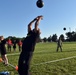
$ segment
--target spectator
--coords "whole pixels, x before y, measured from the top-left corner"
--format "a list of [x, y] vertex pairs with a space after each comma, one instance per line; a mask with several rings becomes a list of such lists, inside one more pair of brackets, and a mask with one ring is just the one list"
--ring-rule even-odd
[[22, 41], [20, 39], [18, 43], [19, 52], [22, 51]]
[[11, 48], [12, 42], [10, 38], [9, 38], [7, 42], [8, 46], [8, 51], [12, 52], [11, 51]]

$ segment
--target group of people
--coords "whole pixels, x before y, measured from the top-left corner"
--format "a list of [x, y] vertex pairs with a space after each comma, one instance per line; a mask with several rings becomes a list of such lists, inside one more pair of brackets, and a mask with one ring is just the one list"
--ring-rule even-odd
[[[33, 55], [33, 53], [35, 49], [36, 42], [39, 37], [41, 33], [40, 29], [38, 28], [40, 22], [43, 19], [43, 16], [38, 16], [32, 20], [28, 25], [28, 33], [22, 44], [22, 50], [19, 57], [19, 60], [18, 60], [18, 73], [19, 73], [19, 75], [30, 75], [30, 73], [29, 74], [30, 63]], [[8, 60], [6, 55], [6, 48], [5, 48], [5, 44], [6, 42], [4, 40], [3, 36], [0, 37], [0, 50], [1, 50], [1, 55], [3, 60], [3, 59], [5, 64], [8, 64]], [[58, 50], [59, 46], [62, 52], [62, 48], [61, 48], [61, 37], [58, 42], [58, 41], [57, 52]], [[33, 24], [36, 24], [34, 25], [34, 29], [32, 29], [32, 26]], [[15, 50], [15, 43], [14, 44], [13, 46]], [[15, 41], [14, 41], [15, 42]]]
[[[22, 41], [21, 40], [18, 41], [18, 43], [16, 42], [16, 40], [13, 41], [13, 43], [10, 38], [7, 40], [7, 49], [8, 49], [8, 51], [10, 51], [11, 52], [11, 50], [13, 48], [14, 51], [16, 51], [17, 45], [18, 45], [18, 48], [20, 53], [22, 49]], [[16, 44], [18, 44], [16, 45]]]
[[[21, 43], [17, 45], [19, 45], [19, 50], [20, 52], [20, 48], [22, 49], [21, 53], [19, 57], [18, 64], [18, 71], [19, 75], [30, 75], [29, 70], [30, 66], [30, 62], [32, 58], [35, 47], [37, 40], [38, 39], [41, 32], [39, 28], [38, 27], [41, 19], [42, 21], [43, 17], [44, 16], [38, 16], [32, 20], [28, 25], [28, 33], [22, 44], [22, 48], [21, 48], [20, 44], [21, 46]], [[12, 41], [11, 43], [10, 38], [7, 42], [5, 41], [3, 36], [0, 36], [0, 51], [2, 59], [5, 65], [8, 65], [8, 59], [6, 53], [6, 43], [8, 44], [8, 48], [11, 52], [11, 47]], [[14, 40], [13, 47], [15, 51], [16, 46], [15, 43], [15, 42]], [[34, 29], [32, 29], [32, 25], [35, 24], [34, 27]]]
[[[13, 48], [15, 52], [16, 50], [16, 42], [15, 40], [12, 44], [12, 42], [9, 38], [7, 42], [2, 35], [1, 37], [0, 35], [0, 51], [1, 57], [2, 59], [4, 64], [7, 65], [8, 65], [8, 59], [6, 53], [7, 55], [7, 47], [9, 52], [10, 50], [11, 52], [11, 47], [13, 44]], [[20, 39], [18, 43], [19, 51], [19, 53], [22, 49], [22, 41]]]

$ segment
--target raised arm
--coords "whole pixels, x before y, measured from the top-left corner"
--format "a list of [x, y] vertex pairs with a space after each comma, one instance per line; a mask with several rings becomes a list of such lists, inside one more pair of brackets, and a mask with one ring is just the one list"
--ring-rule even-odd
[[[34, 27], [35, 31], [39, 30], [38, 25], [39, 25], [40, 21], [43, 18], [43, 16], [38, 16], [34, 19], [28, 24], [28, 32], [32, 30], [32, 26], [34, 22], [35, 22], [35, 28]], [[35, 21], [36, 21], [36, 22]]]
[[35, 24], [35, 29], [34, 27], [35, 31], [39, 31], [39, 33], [41, 33], [39, 28], [38, 27], [38, 26], [40, 22], [43, 18], [43, 16], [38, 16], [36, 21]]
[[31, 21], [28, 25], [28, 32], [32, 30], [32, 24], [39, 18], [37, 17]]
[[32, 30], [32, 25], [36, 20], [35, 19], [31, 21], [28, 25], [28, 32]]

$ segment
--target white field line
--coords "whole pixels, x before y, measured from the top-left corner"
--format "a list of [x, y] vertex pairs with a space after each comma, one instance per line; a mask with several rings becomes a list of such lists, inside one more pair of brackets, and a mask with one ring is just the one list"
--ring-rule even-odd
[[[35, 66], [39, 65], [46, 64], [54, 62], [56, 62], [69, 59], [76, 58], [76, 56], [71, 56], [73, 57], [70, 57], [59, 59], [51, 61], [49, 61], [37, 64], [32, 65], [32, 66], [37, 65]], [[13, 54], [7, 54], [7, 56], [13, 55], [17, 55], [21, 53], [15, 53]]]
[[[19, 55], [21, 53], [14, 53], [10, 54], [7, 54], [7, 56], [14, 55]], [[37, 51], [39, 52], [33, 52], [36, 53], [42, 53], [43, 51]], [[46, 52], [48, 51], [44, 51], [45, 52]]]
[[56, 62], [69, 59], [76, 58], [76, 56], [71, 56], [73, 57], [69, 57], [56, 60], [45, 62], [37, 64], [32, 65], [32, 66], [36, 65], [36, 66], [44, 64], [53, 63], [51, 62]]
[[19, 55], [21, 53], [15, 53], [11, 54], [7, 54], [7, 56], [15, 55]]

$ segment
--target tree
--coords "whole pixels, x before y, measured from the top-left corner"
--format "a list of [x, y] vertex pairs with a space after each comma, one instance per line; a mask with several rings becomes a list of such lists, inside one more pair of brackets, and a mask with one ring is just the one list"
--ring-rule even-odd
[[76, 32], [72, 31], [73, 32], [68, 32], [66, 33], [67, 39], [67, 41], [76, 41]]
[[67, 38], [67, 41], [71, 41], [72, 33], [71, 32], [67, 32], [66, 34]]
[[51, 35], [50, 35], [47, 40], [49, 41], [47, 42], [51, 42], [52, 38]]
[[52, 41], [56, 42], [57, 40], [57, 35], [55, 34], [53, 34], [52, 39]]
[[46, 36], [45, 38], [44, 36], [43, 41], [46, 42], [47, 40]]

